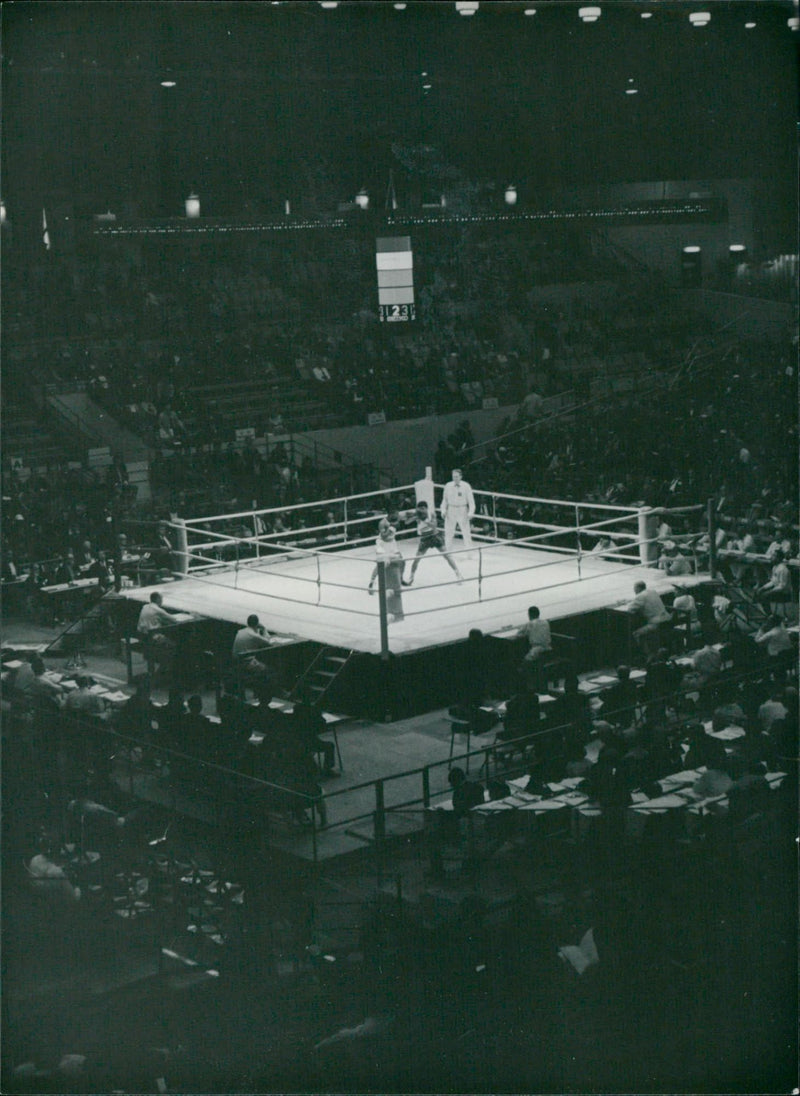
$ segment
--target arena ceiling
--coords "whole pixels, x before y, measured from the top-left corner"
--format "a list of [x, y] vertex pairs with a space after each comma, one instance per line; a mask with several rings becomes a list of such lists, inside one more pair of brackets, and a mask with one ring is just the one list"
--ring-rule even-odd
[[[601, 17], [590, 24], [579, 19], [578, 2], [482, 3], [474, 17], [459, 17], [452, 2], [351, 2], [330, 9], [316, 2], [256, 3], [3, 3], [3, 197], [10, 211], [57, 195], [101, 210], [132, 202], [144, 215], [179, 214], [189, 189], [201, 193], [204, 213], [226, 216], [277, 209], [287, 197], [322, 210], [350, 198], [362, 187], [382, 203], [392, 170], [399, 198], [454, 181], [501, 191], [513, 180], [523, 201], [552, 198], [565, 188], [603, 182], [666, 179], [756, 178], [791, 210], [795, 191], [797, 33], [786, 24], [795, 9], [785, 2], [601, 3]], [[694, 27], [688, 15], [699, 9], [711, 13], [708, 26]]]

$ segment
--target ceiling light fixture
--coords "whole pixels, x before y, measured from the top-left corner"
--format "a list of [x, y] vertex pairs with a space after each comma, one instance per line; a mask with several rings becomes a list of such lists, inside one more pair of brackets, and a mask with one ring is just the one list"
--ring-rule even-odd
[[457, 12], [461, 15], [467, 17], [473, 16], [479, 8], [479, 2], [476, 0], [456, 0], [455, 7]]
[[601, 8], [596, 6], [581, 7], [578, 12], [579, 16], [583, 22], [595, 22], [601, 17]]
[[749, 22], [744, 23], [745, 29], [753, 29], [756, 27], [756, 23], [753, 21], [749, 21]]
[[338, 0], [319, 0], [320, 5], [323, 9], [330, 10], [334, 9], [338, 7]]
[[646, 11], [639, 14], [642, 19], [648, 19], [652, 18], [653, 13], [649, 11]]
[[701, 27], [709, 24], [711, 17], [709, 12], [693, 12], [689, 14], [689, 21], [694, 26]]
[[800, 29], [800, 18], [795, 16], [796, 17], [790, 17], [787, 21], [787, 25], [791, 30], [795, 31]]
[[173, 80], [161, 80], [161, 86], [165, 88], [171, 88], [176, 86], [176, 82]]
[[682, 249], [684, 253], [688, 253], [692, 254], [695, 253], [699, 253], [701, 249], [698, 245], [688, 245]]
[[634, 88], [627, 88], [625, 93], [627, 94], [625, 95], [634, 95], [638, 94], [638, 89]]
[[405, 10], [408, 4], [404, 2], [397, 2], [393, 4], [394, 9], [400, 11]]
[[524, 15], [529, 16], [536, 15], [537, 9], [533, 7], [524, 9]]

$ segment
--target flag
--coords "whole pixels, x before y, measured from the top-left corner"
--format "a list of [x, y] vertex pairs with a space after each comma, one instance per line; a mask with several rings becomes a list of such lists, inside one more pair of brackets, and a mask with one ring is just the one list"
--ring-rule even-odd
[[45, 210], [43, 207], [42, 214], [42, 238], [45, 249], [49, 251], [51, 246]]

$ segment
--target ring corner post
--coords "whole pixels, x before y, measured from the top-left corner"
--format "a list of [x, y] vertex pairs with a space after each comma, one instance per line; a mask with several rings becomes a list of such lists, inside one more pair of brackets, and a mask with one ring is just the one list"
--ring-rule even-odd
[[184, 519], [174, 516], [172, 520], [176, 533], [177, 544], [175, 554], [176, 570], [183, 576], [188, 575], [188, 568], [189, 560], [187, 527]]
[[386, 601], [386, 574], [385, 570], [386, 564], [384, 560], [378, 560], [378, 571], [379, 616], [380, 624], [380, 651], [381, 659], [387, 661], [389, 656], [388, 629], [388, 615]]
[[656, 541], [656, 535], [657, 529], [655, 524], [657, 517], [651, 507], [643, 507], [638, 509], [638, 534], [640, 558], [641, 565], [648, 567], [653, 565], [656, 561], [657, 554]]

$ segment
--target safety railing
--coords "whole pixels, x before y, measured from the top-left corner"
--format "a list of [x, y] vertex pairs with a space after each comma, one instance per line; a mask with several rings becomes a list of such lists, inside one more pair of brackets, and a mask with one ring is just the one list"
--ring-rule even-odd
[[[504, 762], [502, 755], [533, 747], [534, 756], [546, 757], [541, 748], [550, 740], [560, 742], [573, 725], [569, 722], [486, 744], [407, 770], [318, 794], [305, 794], [275, 780], [267, 780], [235, 767], [202, 760], [174, 747], [109, 727], [75, 713], [61, 713], [61, 733], [69, 737], [72, 761], [87, 771], [95, 764], [97, 741], [103, 744], [105, 754], [115, 762], [117, 779], [124, 784], [131, 799], [149, 798], [140, 776], [154, 770], [168, 802], [159, 804], [176, 816], [186, 812], [189, 797], [179, 775], [182, 763], [203, 776], [195, 788], [203, 798], [213, 795], [212, 787], [228, 791], [232, 820], [249, 810], [267, 816], [277, 803], [288, 807], [287, 816], [309, 811], [307, 828], [313, 862], [318, 863], [320, 835], [329, 830], [341, 831], [365, 821], [372, 824], [372, 837], [379, 855], [384, 842], [391, 836], [389, 820], [392, 814], [429, 810], [452, 793], [447, 777], [454, 764], [470, 769], [472, 761], [478, 763], [472, 772], [486, 782], [495, 777], [507, 778], [516, 770]], [[701, 713], [684, 710], [686, 694], [698, 690], [692, 685], [655, 696], [642, 694], [633, 705], [618, 710], [617, 725], [625, 726], [624, 713], [632, 724], [640, 722], [644, 711], [672, 709], [675, 714], [668, 727], [671, 738], [684, 739], [690, 726], [700, 727]], [[743, 671], [727, 670], [712, 685], [711, 707], [735, 695], [743, 685], [768, 678], [771, 668], [762, 666]], [[365, 791], [371, 792], [369, 806], [348, 810], [346, 803]], [[263, 801], [245, 800], [240, 793], [243, 784], [263, 796]], [[315, 811], [323, 801], [326, 824], [317, 823]], [[41, 761], [32, 756], [32, 764], [37, 770]], [[59, 766], [60, 779], [67, 779]]]

